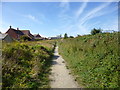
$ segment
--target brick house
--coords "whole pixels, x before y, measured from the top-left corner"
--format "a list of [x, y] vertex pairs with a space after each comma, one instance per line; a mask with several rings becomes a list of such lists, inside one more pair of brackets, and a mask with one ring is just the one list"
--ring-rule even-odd
[[10, 36], [14, 39], [15, 39], [19, 40], [21, 36], [26, 35], [29, 37], [30, 37], [31, 40], [34, 40], [34, 36], [31, 34], [29, 30], [19, 30], [19, 28], [17, 28], [17, 30], [12, 28], [11, 25], [10, 27], [6, 33], [7, 34]]
[[22, 31], [14, 29], [10, 26], [10, 27], [6, 33], [7, 34], [13, 38], [14, 39], [15, 39], [19, 40], [22, 35], [24, 35], [24, 33]]

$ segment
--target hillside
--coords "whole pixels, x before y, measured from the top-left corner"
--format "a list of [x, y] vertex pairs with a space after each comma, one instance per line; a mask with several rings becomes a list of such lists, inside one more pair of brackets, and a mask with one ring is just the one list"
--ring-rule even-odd
[[59, 51], [60, 53], [66, 61], [68, 66], [68, 68], [70, 68], [72, 72], [72, 74], [74, 74], [79, 84], [85, 86], [83, 87], [92, 88], [114, 88], [118, 87], [118, 80], [119, 62], [118, 57], [119, 59], [118, 52], [118, 33], [101, 33], [103, 34], [89, 35], [81, 36], [74, 38], [70, 38], [62, 40], [59, 44]]

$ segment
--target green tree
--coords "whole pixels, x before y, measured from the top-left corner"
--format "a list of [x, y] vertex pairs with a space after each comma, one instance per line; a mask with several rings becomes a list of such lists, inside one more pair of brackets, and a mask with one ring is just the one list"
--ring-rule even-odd
[[91, 34], [94, 35], [98, 33], [102, 33], [101, 29], [97, 29], [93, 28], [95, 29], [91, 30]]
[[78, 37], [82, 35], [77, 34], [77, 38]]
[[75, 38], [72, 36], [70, 36], [70, 38]]
[[64, 39], [68, 38], [68, 36], [66, 32], [64, 35]]

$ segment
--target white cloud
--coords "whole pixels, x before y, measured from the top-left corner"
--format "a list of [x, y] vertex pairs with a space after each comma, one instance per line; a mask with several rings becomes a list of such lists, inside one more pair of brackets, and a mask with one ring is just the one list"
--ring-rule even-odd
[[70, 7], [69, 2], [69, 0], [62, 0], [60, 3], [59, 7], [63, 8], [62, 9], [61, 15], [62, 14], [63, 14], [67, 11], [68, 11]]
[[99, 13], [98, 15], [98, 11], [99, 12], [103, 9], [111, 4], [111, 2], [108, 2], [94, 9], [87, 14], [85, 14], [87, 15], [81, 18], [83, 19], [80, 19], [79, 23], [80, 21], [81, 25], [85, 23], [87, 21], [98, 16], [100, 16], [104, 14], [105, 13]]
[[7, 22], [2, 21], [0, 24], [0, 31], [3, 33], [5, 33], [8, 29], [11, 24]]
[[[82, 2], [82, 6], [80, 6], [80, 8], [73, 14], [74, 16], [67, 15], [67, 13], [65, 13], [60, 16], [62, 20], [61, 21], [62, 23], [66, 23], [67, 24], [62, 24], [61, 28], [62, 32], [68, 32], [66, 33], [76, 34], [78, 33], [82, 35], [85, 34], [90, 34], [91, 29], [94, 27], [98, 26], [98, 25], [102, 23], [99, 21], [97, 21], [93, 23], [89, 24], [88, 21], [96, 17], [111, 13], [117, 10], [119, 8], [115, 7], [108, 11], [105, 10], [105, 8], [109, 6], [112, 2], [113, 1], [109, 2], [106, 2], [103, 4], [95, 8], [87, 13], [86, 14], [85, 16], [81, 17], [80, 17], [84, 12], [85, 8], [86, 9], [88, 3], [87, 1], [83, 3]], [[113, 24], [111, 28], [112, 30], [112, 27], [115, 28], [117, 27], [115, 25], [117, 24]], [[104, 29], [106, 27], [101, 27], [103, 26], [99, 27]], [[62, 7], [65, 7], [65, 4], [63, 4]], [[72, 20], [72, 22], [75, 21], [74, 23], [71, 23]]]
[[[81, 34], [86, 33], [84, 34], [89, 34], [90, 33], [90, 29], [93, 27], [95, 27], [98, 23], [99, 25], [100, 21], [96, 21], [96, 23], [89, 24], [86, 22], [93, 18], [107, 14], [111, 13], [117, 10], [117, 7], [114, 8], [109, 11], [104, 11], [104, 8], [108, 7], [112, 2], [108, 2], [102, 5], [97, 7], [91, 11], [86, 14], [86, 16], [79, 18], [77, 22], [76, 23], [76, 27], [78, 27], [78, 29], [79, 30], [73, 31], [77, 33], [78, 32]], [[85, 7], [87, 7], [87, 2], [83, 4], [83, 5], [76, 14], [77, 17], [78, 15], [77, 19], [84, 11]], [[115, 23], [114, 26], [113, 24], [111, 28], [110, 26], [111, 30], [113, 26], [114, 29], [115, 28], [116, 28], [115, 24], [116, 25]]]
[[61, 1], [59, 6], [65, 8], [67, 8], [68, 10], [69, 6], [69, 0], [63, 0]]
[[30, 14], [26, 15], [22, 15], [27, 18], [28, 18], [33, 21], [40, 24], [43, 24], [42, 20], [40, 21], [34, 16]]
[[58, 18], [60, 18], [59, 21], [62, 27], [63, 26], [67, 26], [72, 23], [73, 23], [74, 19], [74, 18], [68, 15], [62, 15]]
[[0, 27], [0, 32], [5, 33], [8, 28], [6, 28]]
[[30, 15], [27, 16], [27, 17], [32, 20], [35, 21], [36, 21], [36, 18], [34, 16]]
[[106, 23], [101, 26], [105, 29], [103, 30], [113, 30], [118, 31], [118, 20], [113, 20], [113, 22], [108, 25], [107, 23]]
[[87, 6], [88, 0], [84, 0], [87, 1], [83, 3], [82, 6], [81, 5], [79, 9], [76, 13], [76, 18], [78, 18], [84, 11], [84, 10]]

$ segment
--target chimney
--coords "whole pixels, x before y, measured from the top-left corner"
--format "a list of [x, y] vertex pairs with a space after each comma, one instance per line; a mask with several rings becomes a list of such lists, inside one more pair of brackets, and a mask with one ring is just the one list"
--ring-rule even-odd
[[16, 29], [19, 30], [19, 28]]
[[10, 30], [12, 27], [13, 26], [10, 26]]

